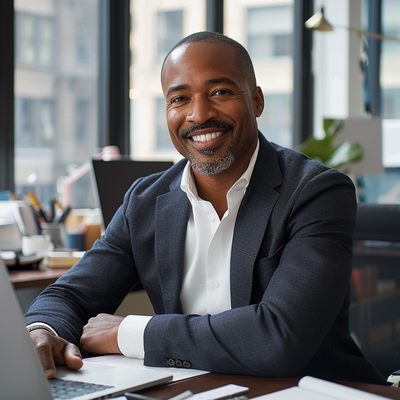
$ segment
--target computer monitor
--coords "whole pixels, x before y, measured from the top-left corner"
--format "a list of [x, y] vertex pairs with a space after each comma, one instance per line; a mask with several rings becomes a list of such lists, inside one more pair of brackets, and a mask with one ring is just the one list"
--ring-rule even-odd
[[174, 162], [166, 161], [136, 161], [129, 159], [123, 159], [106, 161], [93, 159], [92, 162], [93, 167], [92, 169], [96, 185], [98, 198], [103, 218], [103, 230], [107, 227], [118, 208], [122, 205], [124, 196], [134, 181], [141, 177], [147, 176], [154, 173], [164, 171], [172, 166]]

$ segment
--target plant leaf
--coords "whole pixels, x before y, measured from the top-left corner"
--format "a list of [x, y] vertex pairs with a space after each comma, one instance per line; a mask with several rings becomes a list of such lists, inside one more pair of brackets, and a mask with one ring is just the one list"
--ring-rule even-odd
[[324, 119], [324, 125], [323, 125], [326, 137], [334, 137], [342, 127], [342, 120], [336, 119]]
[[327, 165], [331, 167], [336, 168], [346, 163], [355, 162], [361, 160], [364, 155], [364, 150], [359, 144], [355, 143], [351, 143], [348, 141], [346, 141], [336, 149], [336, 150], [326, 162], [326, 166]]
[[310, 135], [304, 142], [297, 147], [297, 150], [304, 153], [304, 154], [313, 159], [317, 159], [323, 163], [330, 158], [336, 149], [333, 145], [333, 137], [326, 137], [322, 139], [317, 139]]

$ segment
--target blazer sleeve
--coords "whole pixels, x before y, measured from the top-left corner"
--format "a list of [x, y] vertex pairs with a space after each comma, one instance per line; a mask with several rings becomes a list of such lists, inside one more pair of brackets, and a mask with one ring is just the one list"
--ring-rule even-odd
[[[73, 343], [78, 345], [82, 330], [88, 319], [102, 313], [113, 314], [130, 290], [140, 282], [132, 253], [129, 225], [126, 216], [128, 200], [120, 208], [109, 225], [104, 236], [93, 245], [92, 249], [85, 254], [83, 258], [64, 275], [58, 279], [56, 283], [49, 286], [36, 298], [25, 316], [26, 323], [39, 322], [47, 323], [55, 329], [60, 336]], [[128, 199], [134, 187], [132, 187], [125, 197]]]
[[276, 204], [273, 213], [279, 209], [280, 215], [273, 215], [270, 219], [276, 226], [269, 227], [270, 232], [280, 236], [281, 245], [276, 253], [264, 259], [257, 259], [257, 268], [264, 268], [266, 281], [262, 284], [253, 282], [253, 286], [267, 286], [261, 294], [253, 293], [253, 298], [259, 297], [259, 301], [215, 315], [185, 315], [171, 314], [154, 316], [147, 325], [144, 340], [146, 365], [163, 366], [174, 360], [185, 362], [195, 368], [214, 372], [266, 376], [294, 376], [306, 366], [324, 341], [342, 310], [346, 314], [347, 310], [343, 305], [349, 289], [352, 253], [352, 235], [355, 224], [356, 203], [353, 184], [348, 177], [334, 170], [323, 170], [309, 180], [283, 204]]

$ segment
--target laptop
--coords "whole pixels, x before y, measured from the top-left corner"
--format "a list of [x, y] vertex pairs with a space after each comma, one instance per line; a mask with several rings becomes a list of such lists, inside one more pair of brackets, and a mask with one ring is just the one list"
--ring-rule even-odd
[[[136, 391], [168, 382], [172, 379], [172, 375], [163, 371], [144, 368], [140, 370], [85, 362], [81, 370], [77, 371], [70, 370], [65, 367], [57, 367], [56, 380], [47, 381], [32, 341], [25, 327], [25, 322], [13, 286], [9, 280], [5, 265], [0, 258], [0, 314], [1, 318], [0, 329], [0, 395], [1, 399], [14, 400], [28, 399], [33, 400], [54, 400], [62, 397], [52, 396], [49, 382], [62, 382], [66, 380], [103, 385], [100, 390], [70, 398], [76, 400], [89, 400], [116, 397], [128, 392]], [[87, 385], [82, 390], [82, 384], [77, 383], [81, 394], [93, 389]]]
[[168, 161], [135, 161], [129, 158], [108, 161], [92, 159], [92, 172], [94, 176], [95, 186], [97, 190], [95, 190], [95, 196], [101, 208], [103, 223], [103, 231], [105, 230], [118, 208], [122, 205], [125, 194], [130, 187], [138, 178], [143, 177], [166, 170], [172, 166], [174, 162]]

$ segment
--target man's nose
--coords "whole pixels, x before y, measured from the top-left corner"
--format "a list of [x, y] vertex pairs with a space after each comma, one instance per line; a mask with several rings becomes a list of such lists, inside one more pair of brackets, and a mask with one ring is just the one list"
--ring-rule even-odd
[[202, 97], [194, 97], [191, 101], [191, 105], [189, 113], [186, 118], [188, 122], [196, 123], [200, 124], [204, 123], [209, 120], [218, 117], [218, 111], [212, 103], [210, 99]]

